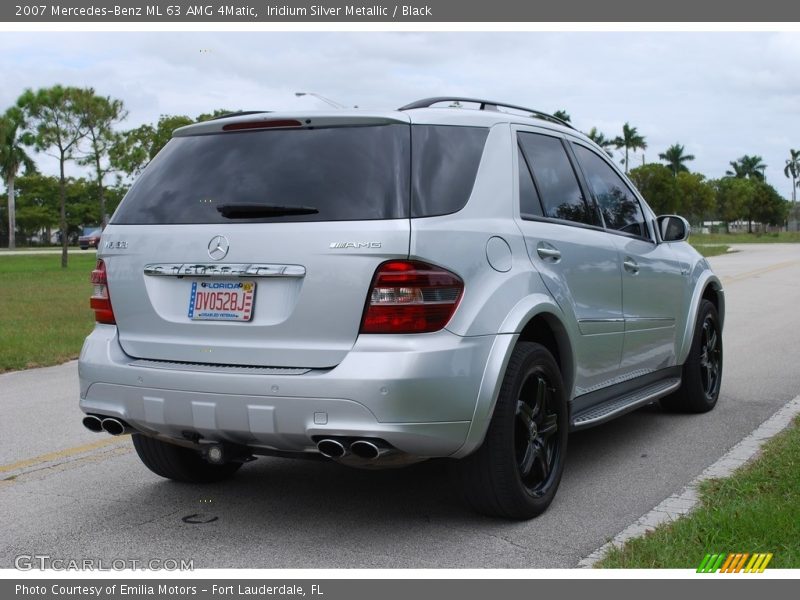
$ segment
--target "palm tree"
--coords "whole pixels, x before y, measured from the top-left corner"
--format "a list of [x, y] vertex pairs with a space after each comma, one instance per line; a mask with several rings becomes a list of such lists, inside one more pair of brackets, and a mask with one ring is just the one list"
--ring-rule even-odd
[[660, 159], [666, 161], [668, 166], [675, 176], [680, 172], [688, 172], [689, 170], [684, 163], [695, 159], [695, 155], [684, 154], [684, 146], [676, 143], [669, 147], [665, 152], [658, 155]]
[[636, 127], [632, 127], [626, 122], [623, 126], [623, 136], [614, 138], [613, 143], [617, 149], [624, 148], [625, 152], [624, 158], [622, 162], [625, 166], [625, 173], [628, 174], [629, 156], [629, 151], [635, 151], [639, 149], [645, 150], [647, 146], [644, 136], [639, 135]]
[[33, 162], [26, 152], [21, 140], [21, 131], [24, 126], [22, 112], [14, 106], [0, 117], [0, 175], [6, 184], [8, 200], [9, 249], [15, 249], [15, 231], [16, 227], [15, 210], [15, 180], [20, 168], [24, 166], [26, 172], [32, 172], [36, 169]]
[[748, 178], [763, 182], [765, 178], [764, 173], [766, 166], [763, 162], [762, 157], [755, 155], [751, 156], [745, 155], [737, 160], [729, 163], [733, 170], [726, 171], [726, 175], [738, 178]]
[[797, 220], [796, 203], [796, 190], [800, 185], [800, 151], [798, 150], [790, 149], [790, 158], [786, 160], [786, 165], [784, 171], [785, 176], [792, 179], [792, 209], [795, 220]]
[[786, 160], [786, 165], [784, 171], [785, 176], [792, 179], [793, 195], [793, 201], [797, 200], [793, 189], [799, 186], [800, 184], [797, 180], [800, 179], [800, 150], [790, 149], [790, 158]]
[[603, 149], [609, 156], [613, 156], [612, 150], [608, 149], [614, 145], [614, 141], [608, 138], [606, 138], [604, 134], [598, 131], [597, 127], [592, 127], [592, 128], [587, 135], [590, 139]]

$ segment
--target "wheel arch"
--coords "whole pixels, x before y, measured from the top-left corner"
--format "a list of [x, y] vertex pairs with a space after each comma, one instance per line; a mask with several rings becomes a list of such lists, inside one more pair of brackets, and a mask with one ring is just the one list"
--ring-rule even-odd
[[575, 375], [575, 356], [571, 335], [575, 335], [566, 324], [563, 313], [557, 304], [546, 294], [533, 294], [522, 301], [510, 312], [494, 342], [483, 375], [474, 413], [468, 434], [464, 444], [452, 457], [461, 458], [473, 453], [482, 443], [489, 425], [511, 354], [519, 341], [537, 342], [546, 347], [553, 355], [561, 371], [568, 399], [571, 399]]
[[690, 350], [699, 309], [702, 300], [709, 300], [716, 308], [719, 320], [720, 330], [723, 330], [725, 314], [725, 297], [723, 288], [719, 278], [708, 269], [702, 275], [695, 286], [689, 308], [688, 315], [678, 354], [677, 364], [683, 364], [686, 360]]
[[722, 290], [721, 284], [715, 277], [707, 282], [703, 290], [701, 297], [710, 301], [715, 307], [719, 316], [720, 329], [722, 329], [724, 323], [725, 303], [724, 294]]
[[575, 363], [569, 335], [561, 320], [551, 312], [543, 311], [532, 317], [521, 330], [518, 341], [536, 342], [547, 348], [554, 357], [559, 367], [563, 381], [567, 390], [571, 392], [575, 377]]

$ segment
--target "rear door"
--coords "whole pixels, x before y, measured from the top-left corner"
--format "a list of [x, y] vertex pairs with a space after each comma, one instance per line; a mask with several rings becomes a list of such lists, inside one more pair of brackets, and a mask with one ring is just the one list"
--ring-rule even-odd
[[582, 189], [562, 138], [521, 129], [517, 132], [520, 205], [519, 225], [524, 235], [530, 259], [541, 274], [546, 286], [568, 318], [578, 326], [576, 349], [577, 358], [576, 397], [608, 384], [618, 373], [624, 331], [621, 284], [618, 250], [601, 225], [593, 203]]
[[167, 361], [283, 367], [325, 368], [337, 365], [355, 343], [371, 279], [378, 265], [385, 260], [409, 256], [409, 124], [400, 122], [350, 119], [320, 127], [291, 126], [298, 121], [275, 119], [276, 127], [245, 127], [173, 138], [134, 184], [105, 231], [101, 253], [107, 267], [110, 294], [123, 350], [133, 357]]

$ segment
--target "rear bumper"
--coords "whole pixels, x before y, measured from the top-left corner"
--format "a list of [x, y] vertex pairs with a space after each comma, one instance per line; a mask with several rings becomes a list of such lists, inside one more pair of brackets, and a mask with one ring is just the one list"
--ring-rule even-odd
[[362, 335], [344, 360], [336, 368], [294, 375], [234, 372], [224, 367], [185, 368], [174, 363], [145, 367], [121, 351], [115, 326], [98, 325], [83, 345], [79, 365], [81, 392], [80, 407], [84, 412], [121, 418], [139, 431], [181, 438], [187, 433], [197, 433], [205, 439], [292, 452], [317, 452], [313, 440], [323, 436], [380, 437], [404, 453], [425, 457], [452, 456], [466, 443], [496, 336], [460, 337], [446, 331], [429, 334], [400, 336]]

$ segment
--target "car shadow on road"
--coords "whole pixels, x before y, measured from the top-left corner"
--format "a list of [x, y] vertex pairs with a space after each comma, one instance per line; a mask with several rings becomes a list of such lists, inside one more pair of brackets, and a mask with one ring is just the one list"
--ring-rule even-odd
[[[234, 478], [224, 482], [200, 487], [164, 481], [155, 482], [156, 495], [162, 495], [165, 486], [174, 491], [205, 494], [216, 497], [215, 508], [248, 506], [249, 526], [259, 528], [259, 520], [272, 524], [278, 516], [283, 522], [306, 523], [323, 518], [370, 524], [386, 519], [389, 514], [392, 521], [408, 523], [441, 520], [454, 524], [499, 523], [516, 523], [477, 515], [465, 504], [453, 474], [453, 461], [445, 459], [433, 460], [401, 468], [378, 470], [347, 467], [328, 460], [320, 461], [262, 457], [244, 466]], [[615, 462], [634, 453], [643, 458], [641, 449], [649, 445], [653, 435], [663, 428], [669, 428], [673, 415], [667, 415], [656, 406], [645, 408], [600, 427], [573, 433], [570, 437], [568, 455], [562, 486], [550, 511], [559, 510], [570, 491], [585, 485], [585, 475], [612, 468]]]
[[[675, 417], [649, 407], [595, 429], [571, 435], [564, 479], [554, 502], [542, 516], [530, 521], [512, 521], [476, 515], [462, 500], [450, 472], [452, 465], [448, 460], [430, 461], [395, 470], [360, 470], [330, 462], [263, 457], [245, 465], [234, 478], [207, 486], [170, 482], [152, 474], [129, 452], [114, 459], [112, 476], [107, 470], [64, 471], [92, 493], [70, 507], [70, 522], [75, 529], [67, 537], [59, 528], [48, 533], [55, 547], [84, 551], [90, 542], [93, 553], [111, 557], [126, 549], [147, 555], [168, 555], [179, 551], [196, 559], [195, 567], [251, 568], [336, 567], [474, 567], [569, 566], [664, 498], [648, 498], [641, 482], [650, 481], [665, 469], [682, 469], [682, 465], [670, 466], [665, 458], [670, 449], [657, 443], [674, 433]], [[104, 507], [105, 515], [99, 516], [98, 507]]]

